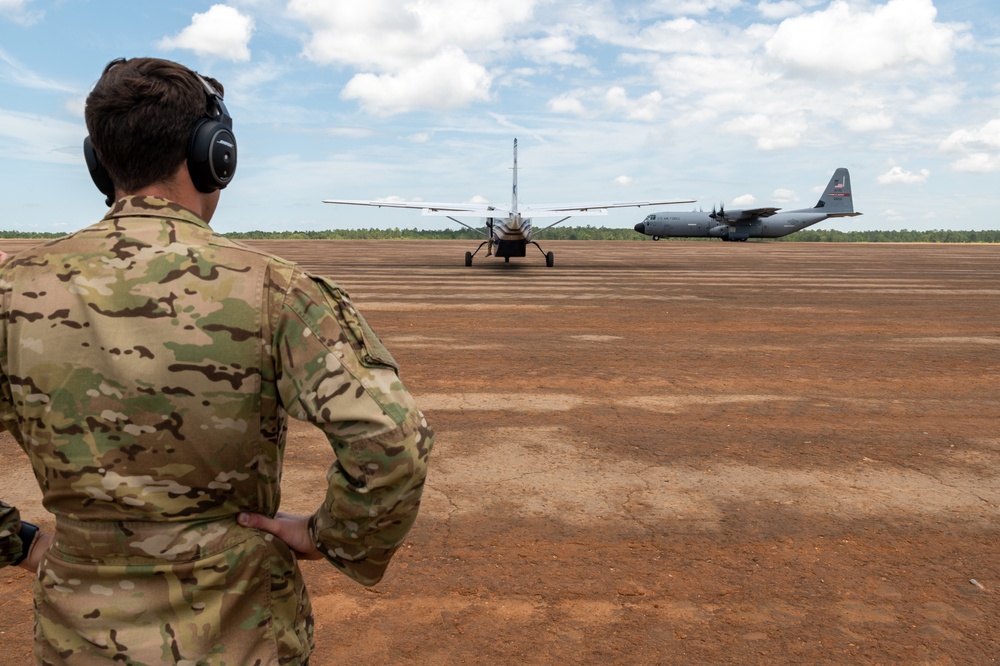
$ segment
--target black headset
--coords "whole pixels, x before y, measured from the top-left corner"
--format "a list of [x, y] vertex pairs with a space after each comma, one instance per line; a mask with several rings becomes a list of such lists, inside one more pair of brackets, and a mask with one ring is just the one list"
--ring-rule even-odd
[[[204, 86], [207, 100], [205, 115], [196, 122], [191, 132], [186, 155], [189, 173], [196, 188], [203, 193], [209, 193], [226, 187], [234, 175], [237, 163], [237, 145], [232, 129], [233, 121], [218, 91], [197, 73], [193, 72]], [[100, 163], [90, 137], [86, 136], [83, 143], [83, 151], [92, 180], [99, 190], [106, 195], [106, 205], [111, 206], [114, 202], [115, 187], [107, 171]]]

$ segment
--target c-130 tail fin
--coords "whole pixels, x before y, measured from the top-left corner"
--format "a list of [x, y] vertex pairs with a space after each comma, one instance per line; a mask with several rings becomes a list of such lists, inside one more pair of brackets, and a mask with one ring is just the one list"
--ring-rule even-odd
[[838, 217], [857, 216], [862, 214], [854, 211], [850, 175], [847, 168], [837, 168], [834, 173], [823, 194], [817, 203], [814, 209], [825, 214], [830, 217]]

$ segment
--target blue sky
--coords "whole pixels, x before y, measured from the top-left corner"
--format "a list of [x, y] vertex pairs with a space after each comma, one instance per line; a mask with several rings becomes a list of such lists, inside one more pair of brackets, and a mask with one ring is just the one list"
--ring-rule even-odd
[[[82, 155], [84, 99], [107, 61], [115, 57], [155, 56], [174, 59], [223, 81], [240, 148], [238, 171], [212, 223], [218, 231], [396, 227], [457, 228], [456, 224], [412, 211], [323, 205], [324, 198], [510, 202], [511, 142], [519, 138], [519, 199], [530, 204], [687, 198], [699, 201], [672, 209], [773, 205], [788, 209], [812, 206], [836, 166], [851, 169], [856, 206], [864, 216], [826, 221], [820, 229], [996, 229], [1000, 224], [1000, 6], [990, 0], [765, 0], [652, 0], [567, 2], [553, 0], [367, 0], [361, 3], [320, 0], [244, 0], [229, 2], [111, 2], [92, 0], [0, 0], [0, 192], [6, 217], [0, 229], [72, 231], [104, 215], [103, 199], [88, 179]], [[630, 228], [652, 210], [643, 207], [567, 222]]]

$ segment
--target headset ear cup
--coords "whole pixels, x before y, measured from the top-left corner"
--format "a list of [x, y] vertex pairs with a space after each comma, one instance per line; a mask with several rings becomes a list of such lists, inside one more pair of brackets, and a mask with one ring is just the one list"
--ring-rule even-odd
[[224, 188], [229, 184], [235, 172], [237, 161], [237, 149], [235, 137], [230, 129], [224, 123], [207, 118], [200, 121], [193, 130], [187, 154], [188, 169], [195, 187], [201, 192], [208, 193]]
[[94, 183], [101, 192], [107, 196], [107, 205], [111, 205], [114, 201], [115, 189], [114, 185], [108, 173], [100, 162], [89, 135], [84, 139], [83, 146], [83, 151], [90, 175]]

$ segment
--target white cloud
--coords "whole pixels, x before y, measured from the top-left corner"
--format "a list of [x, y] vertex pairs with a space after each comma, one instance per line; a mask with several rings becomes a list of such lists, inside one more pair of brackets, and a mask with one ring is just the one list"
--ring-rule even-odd
[[929, 92], [922, 91], [911, 100], [907, 100], [906, 105], [906, 109], [912, 113], [930, 115], [943, 113], [949, 111], [961, 103], [962, 95], [956, 91]]
[[799, 199], [794, 191], [789, 189], [779, 188], [774, 191], [771, 197], [772, 201], [779, 203], [789, 203], [798, 201]]
[[86, 134], [86, 130], [82, 123], [72, 123], [38, 115], [11, 111], [0, 109], [0, 157], [64, 164], [80, 164], [82, 139]]
[[40, 22], [44, 16], [43, 11], [33, 10], [29, 8], [31, 0], [0, 0], [0, 16], [1, 16], [21, 25], [28, 26]]
[[34, 72], [22, 63], [11, 56], [0, 47], [0, 81], [9, 81], [20, 87], [40, 90], [60, 92], [76, 92], [73, 87], [62, 82], [44, 78]]
[[941, 149], [947, 151], [976, 151], [1000, 149], [1000, 119], [993, 119], [981, 128], [972, 130], [964, 129], [955, 131], [940, 144]]
[[803, 117], [799, 115], [784, 116], [776, 115], [771, 116], [761, 113], [736, 117], [724, 124], [722, 128], [731, 133], [747, 135], [756, 139], [757, 148], [764, 151], [795, 147], [800, 144], [808, 126]]
[[[358, 100], [367, 111], [382, 115], [389, 115], [417, 109], [452, 109], [489, 99], [493, 77], [483, 64], [489, 55], [505, 46], [506, 34], [531, 17], [536, 0], [485, 0], [473, 3], [462, 0], [419, 0], [403, 4], [396, 0], [368, 0], [358, 3], [321, 0], [289, 0], [288, 15], [306, 24], [310, 33], [302, 54], [317, 64], [345, 65], [361, 69], [344, 88], [341, 98]], [[571, 40], [556, 38], [532, 44], [565, 63], [573, 62]]]
[[664, 13], [681, 16], [692, 15], [706, 15], [712, 12], [726, 12], [741, 5], [742, 0], [657, 0], [651, 4], [652, 11], [658, 13]]
[[964, 38], [965, 26], [936, 23], [937, 12], [932, 0], [891, 0], [883, 5], [876, 5], [867, 11], [861, 6], [853, 6], [844, 0], [836, 0], [825, 9], [783, 21], [773, 36], [765, 45], [766, 52], [772, 59], [793, 69], [830, 76], [866, 74], [918, 64], [937, 66], [948, 64], [956, 47]]
[[343, 89], [341, 96], [346, 99], [356, 99], [368, 111], [382, 115], [389, 115], [406, 112], [418, 108], [445, 110], [465, 106], [471, 102], [488, 100], [491, 77], [484, 67], [469, 61], [465, 53], [450, 47], [434, 58], [418, 61], [411, 67], [380, 75], [365, 73], [355, 75]]
[[906, 219], [905, 215], [893, 209], [885, 209], [883, 213], [883, 217], [888, 220], [892, 222], [900, 222]]
[[894, 126], [894, 120], [889, 114], [882, 112], [875, 113], [862, 113], [850, 116], [844, 123], [849, 130], [856, 132], [869, 132], [887, 130]]
[[783, 0], [775, 2], [762, 1], [757, 4], [757, 11], [765, 18], [771, 20], [778, 20], [788, 18], [799, 14], [803, 11], [799, 3], [788, 0]]
[[958, 159], [950, 164], [951, 169], [958, 172], [980, 173], [991, 172], [1000, 170], [1000, 126], [1000, 119], [995, 119], [988, 122], [981, 128], [956, 130], [940, 143], [940, 149], [946, 152], [965, 153], [965, 156]]
[[587, 67], [591, 63], [589, 58], [576, 52], [576, 43], [566, 35], [557, 34], [535, 39], [519, 40], [516, 48], [525, 58], [547, 66], [553, 64], [563, 66]]
[[586, 111], [576, 92], [565, 93], [556, 97], [549, 99], [546, 106], [552, 112], [557, 113], [581, 116], [585, 115]]
[[249, 41], [254, 31], [253, 19], [240, 13], [237, 9], [221, 4], [212, 5], [206, 13], [194, 13], [191, 24], [173, 37], [166, 37], [160, 40], [158, 47], [169, 50], [178, 49], [188, 49], [202, 56], [218, 57], [236, 62], [244, 62], [250, 59]]
[[614, 86], [606, 89], [595, 88], [587, 90], [579, 89], [568, 92], [549, 99], [546, 105], [549, 110], [555, 113], [585, 117], [594, 117], [602, 114], [598, 111], [588, 112], [588, 108], [593, 109], [600, 108], [606, 114], [624, 117], [629, 120], [649, 122], [659, 118], [663, 99], [662, 95], [657, 91], [650, 92], [638, 98], [630, 98], [622, 86]]
[[500, 48], [507, 33], [531, 17], [535, 0], [483, 0], [476, 2], [461, 0], [419, 0], [404, 4], [396, 0], [366, 0], [362, 2], [330, 2], [326, 0], [289, 0], [288, 14], [306, 25], [311, 33], [302, 53], [309, 59], [321, 64], [343, 64], [384, 72], [390, 72], [414, 65], [417, 60], [432, 58], [446, 48], [455, 48], [470, 52], [486, 52]]
[[921, 169], [917, 172], [906, 171], [901, 166], [893, 166], [885, 173], [878, 176], [877, 181], [881, 184], [916, 184], [926, 182], [930, 174], [929, 170], [925, 168]]
[[735, 207], [749, 207], [754, 206], [757, 202], [756, 197], [749, 193], [747, 194], [741, 195], [733, 199], [731, 205]]
[[633, 178], [629, 176], [625, 175], [621, 175], [614, 179], [614, 183], [618, 185], [625, 186], [631, 185], [633, 182]]
[[627, 95], [626, 90], [618, 85], [607, 90], [604, 97], [605, 105], [613, 112], [622, 112], [629, 120], [652, 121], [659, 115], [659, 108], [662, 101], [662, 95], [656, 90], [637, 99], [630, 99]]
[[951, 169], [958, 172], [981, 173], [1000, 171], [1000, 155], [984, 153], [973, 153], [950, 164]]

